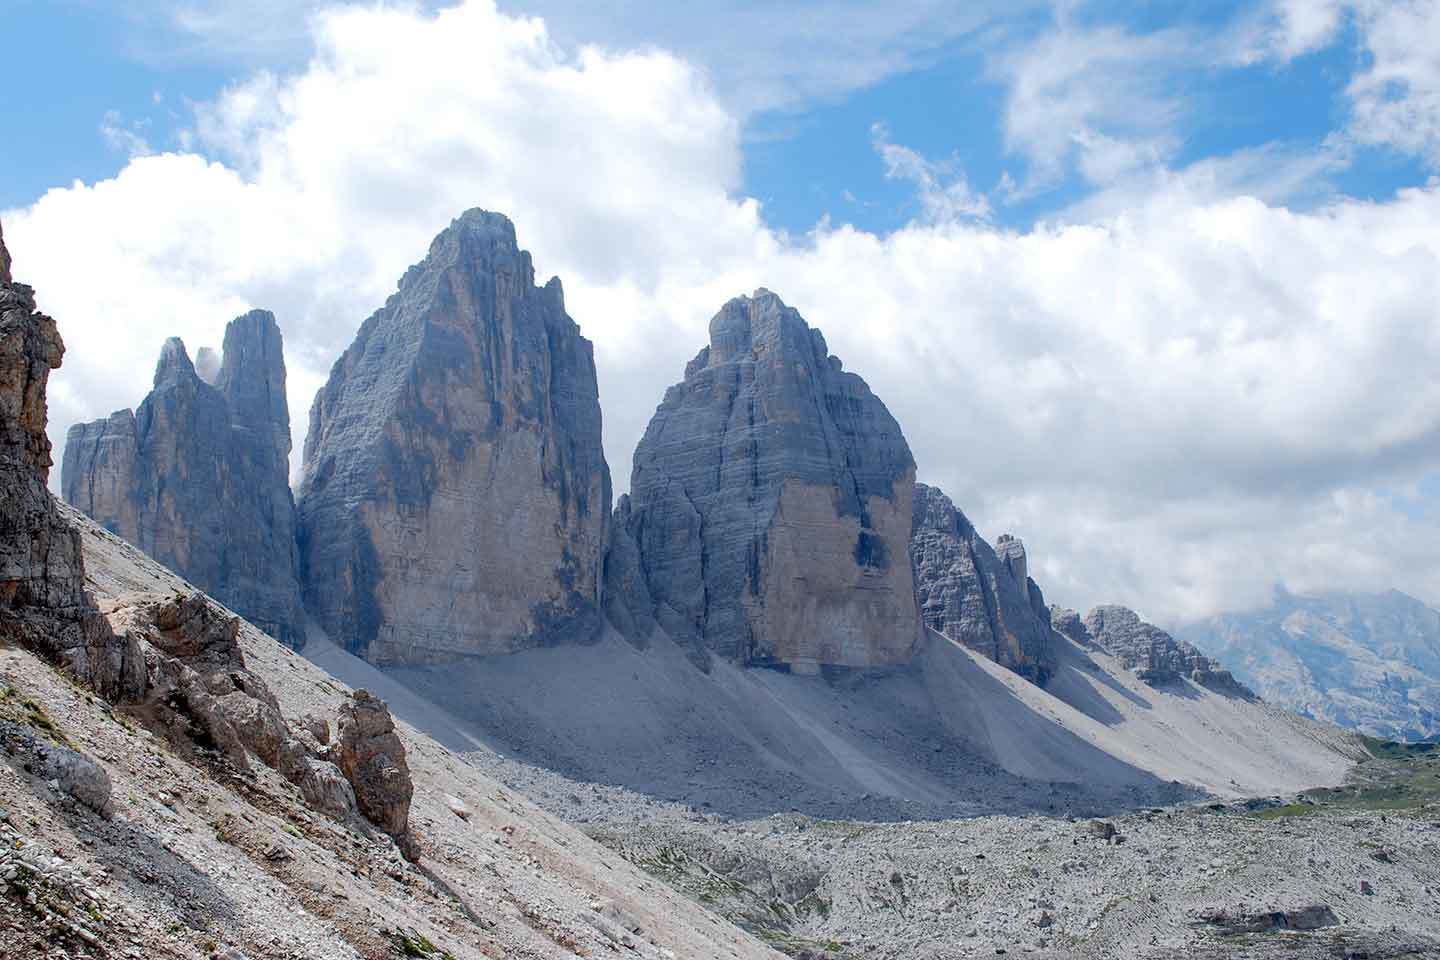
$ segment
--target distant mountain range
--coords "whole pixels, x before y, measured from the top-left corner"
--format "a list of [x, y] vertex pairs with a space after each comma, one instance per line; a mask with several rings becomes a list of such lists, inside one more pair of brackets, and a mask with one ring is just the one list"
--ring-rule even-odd
[[1393, 590], [1376, 594], [1331, 594], [1309, 597], [1278, 591], [1270, 607], [1242, 614], [1223, 614], [1178, 630], [1176, 635], [1216, 658], [1268, 701], [1307, 715], [1376, 736], [1395, 739], [1422, 739], [1440, 736], [1440, 612], [1409, 595]]

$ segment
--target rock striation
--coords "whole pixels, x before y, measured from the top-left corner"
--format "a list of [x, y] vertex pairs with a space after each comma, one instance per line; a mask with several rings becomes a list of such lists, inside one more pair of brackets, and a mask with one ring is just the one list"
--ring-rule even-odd
[[807, 673], [828, 665], [865, 668], [908, 662], [921, 634], [907, 552], [916, 466], [897, 422], [859, 376], [844, 371], [822, 336], [773, 293], [763, 290], [729, 301], [709, 323], [709, 344], [687, 365], [683, 382], [669, 388], [635, 452], [630, 495], [616, 519], [618, 541], [631, 557], [613, 555], [607, 576], [637, 616], [654, 619], [703, 666], [711, 653], [746, 665], [776, 665]]
[[1029, 578], [1024, 543], [1010, 535], [1001, 535], [993, 549], [940, 489], [917, 482], [914, 497], [912, 530], [909, 549], [921, 618], [926, 626], [1042, 686], [1053, 671], [1052, 631], [1049, 613], [1038, 585]]
[[337, 643], [377, 664], [424, 664], [498, 653], [596, 635], [601, 624], [602, 556], [611, 506], [610, 476], [601, 445], [601, 416], [592, 347], [566, 312], [558, 278], [537, 288], [530, 255], [518, 247], [512, 222], [498, 214], [471, 209], [433, 240], [426, 260], [406, 272], [395, 295], [363, 324], [354, 342], [337, 362], [312, 407], [299, 502], [301, 560], [308, 608]]
[[1221, 693], [1254, 699], [1254, 693], [1237, 681], [1230, 671], [1222, 669], [1191, 644], [1178, 640], [1159, 628], [1142, 620], [1134, 611], [1120, 605], [1102, 605], [1093, 609], [1083, 620], [1083, 633], [1074, 626], [1073, 611], [1059, 611], [1058, 619], [1063, 620], [1067, 634], [1079, 642], [1091, 644], [1118, 658], [1125, 667], [1154, 687], [1177, 682], [1184, 678]]
[[298, 573], [294, 503], [287, 479], [291, 444], [282, 335], [272, 313], [256, 310], [231, 321], [225, 333], [223, 355], [210, 383], [200, 376], [178, 337], [164, 343], [151, 392], [136, 410], [120, 410], [105, 419], [75, 425], [67, 433], [61, 490], [67, 501], [286, 644], [302, 646], [304, 632]]

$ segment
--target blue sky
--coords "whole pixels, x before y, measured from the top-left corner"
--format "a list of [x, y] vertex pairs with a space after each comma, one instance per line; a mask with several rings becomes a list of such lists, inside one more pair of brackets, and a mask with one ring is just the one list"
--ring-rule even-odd
[[[1023, 184], [1035, 164], [1004, 135], [1008, 79], [997, 60], [1065, 21], [1076, 29], [1119, 29], [1138, 37], [1185, 31], [1219, 41], [1255, 8], [1247, 3], [1180, 3], [1096, 4], [1057, 10], [1043, 4], [910, 53], [906, 65], [874, 80], [803, 95], [788, 91], [743, 104], [743, 193], [762, 201], [769, 225], [802, 234], [824, 217], [870, 230], [894, 230], [923, 213], [912, 181], [890, 175], [876, 148], [877, 130], [935, 165], [940, 178], [964, 177], [976, 192], [991, 195], [991, 222], [1020, 229], [1063, 213], [1095, 187], [1073, 168], [1020, 199], [1001, 199], [1002, 176]], [[212, 101], [226, 85], [258, 71], [295, 71], [311, 53], [300, 25], [315, 3], [259, 3], [271, 18], [288, 8], [292, 27], [269, 39], [238, 43], [219, 12], [206, 35], [189, 4], [140, 4], [141, 14], [86, 0], [3, 0], [7, 26], [28, 39], [0, 67], [5, 119], [28, 133], [0, 143], [0, 161], [8, 173], [0, 187], [0, 208], [26, 205], [51, 187], [113, 176], [142, 141], [151, 150], [175, 150], [194, 126], [193, 104]], [[1353, 23], [1345, 23], [1326, 45], [1284, 62], [1223, 63], [1181, 57], [1143, 81], [1157, 97], [1174, 101], [1173, 143], [1165, 160], [1174, 168], [1268, 144], [1302, 152], [1315, 151], [1347, 122], [1346, 84], [1367, 59]], [[1383, 200], [1402, 187], [1425, 183], [1428, 173], [1421, 160], [1383, 145], [1367, 145], [1286, 200], [1309, 205], [1337, 194]], [[662, 43], [636, 23], [601, 42]], [[728, 79], [719, 54], [699, 47], [723, 96]], [[696, 44], [707, 22], [699, 16], [690, 33], [679, 34]], [[544, 13], [548, 4], [510, 4], [519, 12]]]
[[[962, 175], [977, 192], [992, 195], [990, 221], [1015, 229], [1061, 215], [1096, 186], [1072, 168], [1023, 198], [1000, 199], [1002, 176], [1024, 183], [1034, 160], [1007, 140], [1004, 127], [1008, 80], [997, 61], [1064, 22], [1076, 29], [1117, 29], [1139, 38], [1183, 30], [1219, 43], [1255, 10], [1255, 4], [1169, 1], [1143, 4], [1036, 5], [1009, 16], [995, 16], [944, 42], [903, 45], [902, 65], [855, 84], [833, 83], [807, 95], [805, 81], [782, 73], [775, 85], [791, 88], [758, 96], [742, 89], [743, 194], [761, 200], [768, 224], [802, 234], [825, 217], [873, 231], [894, 230], [922, 213], [913, 182], [888, 174], [875, 145], [878, 124], [890, 139], [935, 164], [942, 179]], [[259, 70], [296, 70], [310, 53], [303, 20], [320, 3], [261, 0], [255, 19], [279, 20], [240, 39], [247, 4], [140, 3], [133, 10], [88, 0], [3, 0], [7, 28], [26, 38], [0, 66], [0, 78], [9, 94], [0, 106], [0, 119], [28, 134], [0, 143], [0, 208], [18, 207], [71, 180], [96, 181], [116, 173], [140, 143], [158, 151], [178, 149], [195, 123], [192, 104], [212, 101], [226, 85]], [[1217, 64], [1213, 55], [1179, 58], [1143, 78], [1148, 91], [1175, 104], [1169, 167], [1268, 145], [1312, 153], [1347, 122], [1346, 85], [1368, 59], [1353, 21], [1345, 21], [1324, 45], [1287, 61]], [[516, 13], [552, 14], [552, 32], [577, 42], [661, 44], [677, 38], [704, 60], [722, 97], [733, 84], [724, 64], [726, 51], [706, 49], [703, 36], [718, 7], [647, 37], [645, 4], [633, 4], [636, 23], [609, 25], [599, 38], [582, 33], [594, 23], [570, 7], [542, 2], [508, 4]], [[1416, 157], [1381, 144], [1355, 148], [1348, 160], [1285, 199], [1298, 205], [1320, 203], [1335, 193], [1377, 200], [1426, 181], [1429, 171]], [[822, 3], [813, 23], [817, 30], [846, 11], [827, 11]], [[44, 96], [22, 96], [41, 76]], [[843, 65], [848, 48], [830, 53]]]
[[332, 362], [441, 227], [471, 205], [508, 213], [542, 274], [562, 277], [569, 310], [596, 345], [609, 464], [623, 491], [632, 450], [663, 391], [705, 341], [707, 320], [728, 297], [766, 285], [797, 307], [898, 416], [925, 480], [943, 486], [985, 534], [1019, 533], [1048, 597], [1077, 607], [1123, 601], [1166, 623], [1265, 601], [1277, 582], [1295, 592], [1396, 587], [1440, 601], [1440, 179], [1440, 0], [1266, 0], [1256, 3], [940, 0], [662, 3], [657, 0], [473, 0], [382, 4], [311, 0], [0, 0], [5, 33], [26, 38], [0, 61], [0, 214], [19, 278], [35, 285], [70, 346], [51, 393], [51, 438], [61, 447], [68, 425], [140, 402], [164, 338], [217, 346], [226, 320], [255, 306], [274, 310], [285, 333], [297, 479], [308, 407]]

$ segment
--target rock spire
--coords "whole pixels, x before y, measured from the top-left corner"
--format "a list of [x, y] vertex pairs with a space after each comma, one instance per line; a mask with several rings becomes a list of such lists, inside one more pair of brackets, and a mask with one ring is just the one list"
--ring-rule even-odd
[[686, 367], [684, 380], [668, 390], [635, 453], [630, 500], [621, 507], [619, 542], [639, 566], [638, 577], [622, 568], [609, 571], [618, 588], [631, 584], [627, 605], [645, 621], [652, 617], [704, 664], [711, 653], [745, 664], [782, 666], [811, 673], [823, 666], [880, 667], [908, 662], [920, 634], [907, 551], [915, 466], [899, 425], [858, 375], [845, 372], [820, 333], [771, 292], [764, 290], [728, 302], [710, 322], [709, 343]]
[[288, 461], [291, 445], [282, 336], [273, 314], [257, 310], [230, 321], [213, 385], [199, 375], [181, 339], [166, 340], [157, 364], [152, 391], [135, 411], [120, 410], [105, 419], [74, 425], [67, 436], [61, 486], [66, 500], [286, 644], [303, 645], [303, 619], [298, 582], [294, 503], [288, 484]]
[[601, 445], [601, 417], [592, 347], [566, 312], [558, 278], [537, 287], [530, 255], [518, 247], [514, 226], [502, 215], [471, 209], [435, 238], [424, 261], [407, 271], [395, 295], [363, 324], [312, 405], [299, 503], [301, 555], [309, 609], [337, 642], [379, 664], [420, 664], [592, 637], [600, 627], [602, 553], [611, 504], [610, 476]]

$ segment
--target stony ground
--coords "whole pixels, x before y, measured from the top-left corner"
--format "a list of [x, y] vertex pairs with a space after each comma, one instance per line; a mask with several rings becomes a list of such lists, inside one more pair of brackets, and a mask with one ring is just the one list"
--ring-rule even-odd
[[[474, 753], [469, 759], [560, 815], [582, 823], [591, 835], [676, 888], [798, 958], [930, 960], [1010, 954], [1075, 958], [1336, 957], [1440, 957], [1440, 757], [1379, 750], [1382, 755], [1359, 764], [1346, 786], [1287, 797], [1158, 808], [1103, 820], [995, 816], [935, 822], [871, 823], [824, 821], [789, 813], [752, 821], [727, 821], [683, 804], [661, 803], [618, 788], [573, 782], [509, 759]], [[1308, 916], [1326, 924], [1314, 930], [1285, 929]], [[1249, 915], [1261, 930], [1231, 930]], [[1209, 922], [1222, 909], [1226, 923]]]

